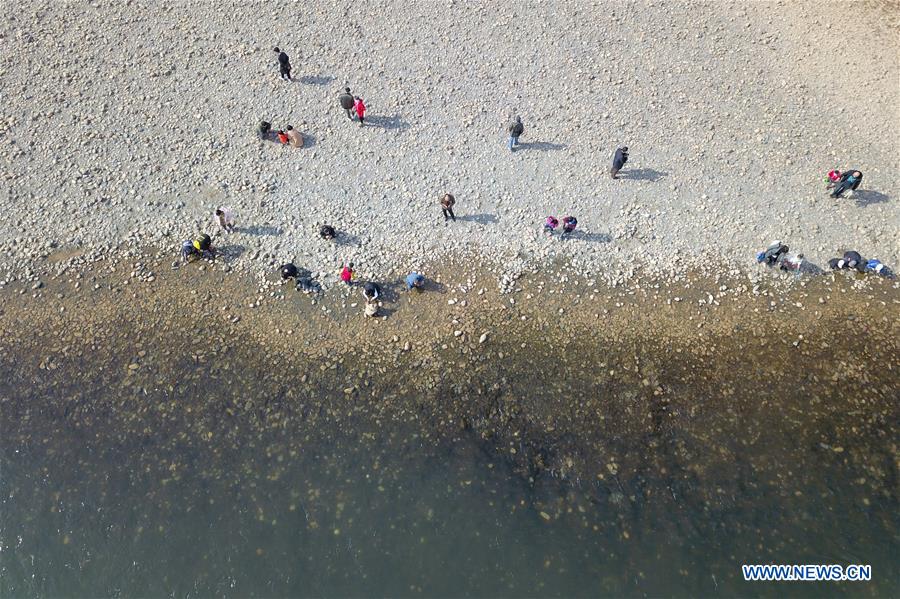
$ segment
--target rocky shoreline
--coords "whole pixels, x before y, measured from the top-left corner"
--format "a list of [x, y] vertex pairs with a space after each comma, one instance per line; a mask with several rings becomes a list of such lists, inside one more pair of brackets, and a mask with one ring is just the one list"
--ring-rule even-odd
[[[177, 379], [179, 359], [214, 365], [219, 359], [266, 373], [263, 388], [287, 388], [314, 396], [298, 403], [281, 397], [278, 408], [284, 417], [303, 410], [337, 414], [350, 405], [369, 425], [400, 419], [421, 426], [424, 435], [448, 440], [467, 432], [478, 435], [529, 477], [546, 472], [583, 479], [602, 478], [610, 463], [626, 469], [628, 456], [609, 457], [608, 441], [598, 437], [607, 417], [635, 433], [649, 414], [662, 409], [682, 392], [710, 399], [737, 394], [747, 406], [776, 380], [779, 393], [796, 394], [797, 372], [806, 371], [803, 384], [814, 378], [816, 393], [843, 399], [828, 408], [837, 411], [849, 397], [866, 397], [890, 412], [899, 354], [896, 344], [900, 298], [896, 284], [883, 279], [828, 275], [813, 281], [771, 281], [754, 285], [714, 279], [651, 283], [626, 289], [610, 288], [572, 276], [568, 267], [544, 277], [522, 276], [508, 289], [497, 289], [491, 271], [433, 274], [429, 292], [408, 294], [399, 281], [382, 281], [382, 318], [364, 318], [360, 286], [336, 288], [310, 297], [273, 278], [260, 285], [241, 273], [230, 273], [196, 263], [172, 270], [167, 257], [148, 256], [136, 262], [102, 263], [91, 272], [72, 271], [38, 284], [8, 284], [2, 288], [3, 360], [9, 368], [32, 380], [62, 368], [71, 378], [81, 362], [92, 363], [90, 377], [111, 377], [115, 383], [159, 389]], [[220, 404], [195, 404], [196, 417], [214, 429]], [[256, 421], [257, 402], [271, 398], [254, 397], [250, 381], [241, 384], [252, 407], [245, 415]], [[635, 402], [635, 413], [622, 412], [622, 394]], [[590, 399], [600, 388], [610, 393], [607, 402]], [[680, 396], [681, 409], [692, 412], [689, 399]], [[17, 411], [3, 410], [9, 426]], [[722, 391], [740, 381], [746, 388]], [[50, 375], [42, 384], [59, 383]], [[126, 407], [122, 418], [135, 416]]]

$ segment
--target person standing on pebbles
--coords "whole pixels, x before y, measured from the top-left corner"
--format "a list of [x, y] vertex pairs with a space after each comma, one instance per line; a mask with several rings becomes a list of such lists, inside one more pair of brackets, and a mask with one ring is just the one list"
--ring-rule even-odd
[[519, 138], [524, 132], [524, 127], [520, 117], [516, 116], [513, 121], [511, 121], [508, 127], [509, 137], [508, 146], [510, 151], [514, 151], [514, 146], [519, 145]]
[[349, 120], [353, 121], [353, 110], [355, 106], [355, 101], [350, 88], [346, 87], [343, 93], [339, 97], [339, 102], [342, 109], [345, 110]]
[[355, 276], [354, 265], [351, 261], [349, 264], [344, 266], [340, 273], [340, 279], [348, 285], [352, 285], [353, 280]]
[[624, 166], [628, 159], [628, 150], [627, 146], [623, 146], [615, 151], [612, 168], [610, 172], [613, 179], [618, 179], [617, 174]]
[[455, 199], [453, 195], [449, 193], [445, 193], [440, 200], [441, 209], [446, 223], [451, 218], [455, 223], [455, 215], [452, 208], [455, 204]]
[[364, 126], [364, 118], [366, 110], [366, 105], [361, 97], [357, 96], [355, 99], [354, 107], [359, 120], [360, 126]]
[[292, 82], [291, 73], [291, 64], [288, 55], [278, 47], [274, 47], [274, 51], [278, 56], [281, 78]]
[[232, 211], [227, 207], [217, 207], [214, 213], [214, 221], [223, 232], [230, 233], [234, 231], [234, 219]]

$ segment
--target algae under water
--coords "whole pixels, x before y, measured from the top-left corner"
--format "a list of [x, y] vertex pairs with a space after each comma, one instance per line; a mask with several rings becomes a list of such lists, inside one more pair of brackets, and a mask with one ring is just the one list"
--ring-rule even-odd
[[[874, 359], [896, 369], [895, 346], [866, 336], [840, 338], [840, 359], [834, 357], [834, 326], [820, 326], [802, 356], [784, 343], [761, 343], [750, 353], [739, 346], [753, 338], [709, 341], [693, 350], [655, 346], [645, 340], [559, 339], [522, 330], [492, 339], [490, 352], [458, 354], [446, 343], [427, 353], [397, 353], [381, 357], [357, 350], [274, 356], [247, 340], [197, 347], [197, 339], [215, 339], [223, 333], [201, 318], [191, 327], [159, 329], [133, 320], [126, 334], [112, 321], [55, 335], [44, 321], [31, 341], [15, 335], [0, 344], [2, 435], [0, 443], [0, 592], [4, 596], [532, 596], [887, 595], [897, 586], [898, 520], [896, 457], [897, 386], [890, 372], [856, 370], [859, 360]], [[865, 583], [748, 584], [741, 578], [741, 563], [813, 563], [872, 564], [873, 581]]]

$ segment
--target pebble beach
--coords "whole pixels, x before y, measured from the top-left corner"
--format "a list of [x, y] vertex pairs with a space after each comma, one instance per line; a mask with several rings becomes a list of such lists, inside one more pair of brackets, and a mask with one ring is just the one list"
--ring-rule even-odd
[[[353, 260], [364, 277], [386, 276], [459, 255], [481, 257], [507, 275], [563, 258], [587, 275], [614, 284], [636, 276], [669, 277], [697, 268], [735, 274], [755, 271], [754, 254], [777, 238], [819, 265], [850, 248], [894, 266], [898, 263], [900, 103], [896, 4], [839, 2], [665, 3], [372, 3], [363, 12], [351, 3], [312, 3], [275, 9], [262, 3], [148, 5], [139, 3], [44, 4], [14, 0], [2, 8], [0, 160], [2, 167], [0, 270], [5, 281], [35, 277], [54, 256], [50, 270], [151, 247], [177, 252], [181, 240], [212, 230], [212, 210], [223, 204], [236, 212], [238, 232], [214, 243], [226, 250], [229, 266], [264, 274], [287, 260], [333, 279], [342, 262]], [[862, 169], [866, 179], [854, 198], [830, 199], [824, 189], [824, 174], [833, 167]], [[300, 150], [259, 141], [253, 132], [261, 119], [300, 130], [306, 143]], [[547, 214], [578, 216], [579, 233], [565, 244], [541, 235], [540, 225]], [[346, 85], [367, 101], [366, 127], [348, 121], [336, 98]], [[526, 129], [516, 153], [506, 149], [505, 125], [513, 115], [521, 115]], [[618, 181], [608, 177], [612, 153], [625, 144], [632, 154]], [[437, 200], [445, 191], [455, 194], [457, 223], [444, 224]], [[294, 82], [278, 78], [276, 44], [292, 56]], [[315, 233], [327, 221], [342, 233], [336, 244], [323, 243]]]

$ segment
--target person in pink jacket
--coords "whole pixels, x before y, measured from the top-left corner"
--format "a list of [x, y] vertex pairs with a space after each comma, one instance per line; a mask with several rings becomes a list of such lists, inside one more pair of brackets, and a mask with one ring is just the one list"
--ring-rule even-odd
[[362, 98], [356, 95], [354, 107], [360, 123], [360, 127], [364, 125], [364, 118], [366, 107]]

